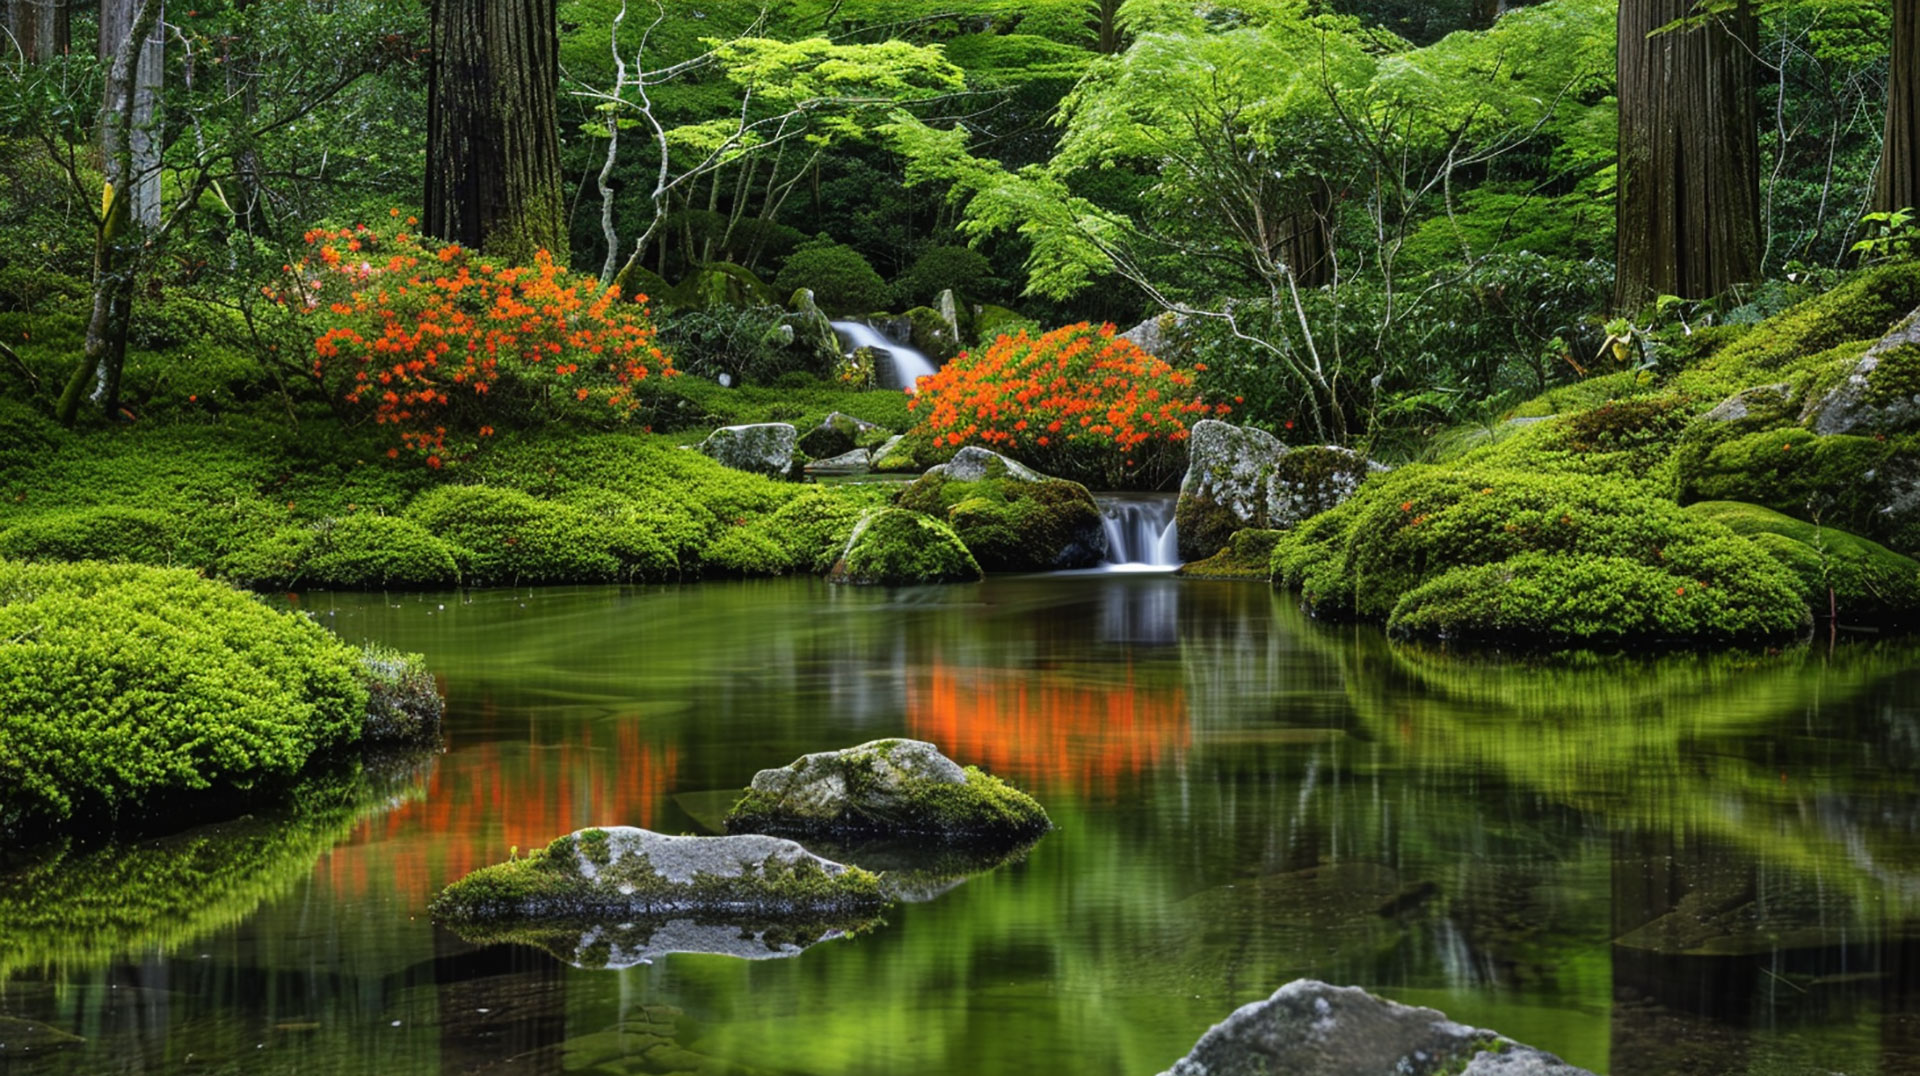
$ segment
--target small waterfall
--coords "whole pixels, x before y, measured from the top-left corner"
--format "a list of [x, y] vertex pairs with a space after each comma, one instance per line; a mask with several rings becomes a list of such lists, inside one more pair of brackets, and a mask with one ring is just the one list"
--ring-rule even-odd
[[1176, 525], [1174, 515], [1176, 499], [1172, 494], [1103, 494], [1096, 498], [1101, 507], [1108, 548], [1107, 570], [1170, 570], [1179, 566]]
[[919, 378], [934, 375], [938, 367], [923, 353], [907, 345], [897, 343], [872, 326], [861, 322], [849, 321], [833, 321], [829, 324], [845, 342], [849, 354], [863, 347], [872, 348], [885, 354], [890, 361], [894, 383], [885, 387], [915, 391]]

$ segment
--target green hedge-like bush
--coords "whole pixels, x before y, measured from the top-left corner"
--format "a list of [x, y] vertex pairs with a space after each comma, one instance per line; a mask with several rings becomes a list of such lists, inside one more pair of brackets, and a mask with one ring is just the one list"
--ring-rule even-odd
[[[1272, 563], [1274, 583], [1297, 589], [1315, 615], [1385, 620], [1390, 628], [1416, 634], [1583, 638], [1732, 639], [1766, 637], [1800, 630], [1808, 618], [1798, 582], [1760, 549], [1714, 522], [1695, 518], [1637, 484], [1592, 476], [1532, 474], [1497, 470], [1449, 471], [1411, 466], [1367, 483], [1352, 500], [1286, 534], [1276, 547]], [[1643, 600], [1657, 584], [1684, 606], [1627, 613], [1601, 609], [1575, 616], [1574, 607], [1615, 601], [1593, 588], [1616, 584], [1628, 602]], [[1559, 586], [1556, 567], [1581, 587]]]
[[52, 512], [24, 520], [0, 532], [0, 557], [39, 561], [71, 561], [90, 560], [127, 562], [157, 566], [173, 566], [183, 563], [181, 523], [176, 517], [156, 510], [119, 507], [99, 507]]
[[419, 497], [409, 509], [409, 517], [450, 545], [464, 577], [472, 583], [495, 584], [614, 581], [623, 577], [623, 563], [613, 550], [617, 539], [605, 521], [569, 505], [539, 499], [517, 490], [481, 486], [442, 487]]
[[863, 256], [851, 247], [828, 240], [817, 239], [803, 244], [790, 255], [773, 282], [773, 292], [788, 296], [801, 287], [812, 288], [819, 307], [831, 313], [868, 313], [887, 308], [892, 298], [891, 289]]
[[290, 777], [316, 752], [359, 738], [369, 697], [358, 675], [360, 654], [314, 623], [273, 609], [234, 589], [181, 570], [93, 563], [45, 565], [0, 561], [0, 824], [83, 815], [110, 816], [148, 797], [219, 787], [235, 788]]
[[459, 567], [449, 546], [413, 521], [405, 518], [367, 514], [324, 519], [310, 525], [279, 528], [225, 559], [221, 566], [226, 576], [251, 585], [311, 586], [345, 588], [426, 587], [450, 585], [459, 582]]
[[808, 489], [773, 513], [727, 531], [704, 552], [702, 560], [709, 570], [746, 575], [779, 575], [797, 572], [826, 573], [833, 565], [863, 513], [885, 495], [872, 487], [844, 489]]

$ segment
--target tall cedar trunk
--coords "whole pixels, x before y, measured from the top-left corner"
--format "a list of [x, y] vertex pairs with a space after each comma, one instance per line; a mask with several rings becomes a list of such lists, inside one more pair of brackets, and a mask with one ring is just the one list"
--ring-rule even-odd
[[559, 154], [557, 102], [557, 20], [555, 0], [434, 0], [428, 114], [429, 133], [424, 221], [426, 233], [524, 263], [540, 249], [564, 264], [567, 254]]
[[1122, 0], [1096, 0], [1093, 10], [1098, 52], [1104, 55], [1114, 55], [1122, 51], [1118, 17]]
[[132, 150], [139, 70], [148, 52], [143, 41], [160, 21], [161, 0], [142, 0], [122, 25], [119, 45], [108, 68], [100, 126], [104, 188], [102, 210], [97, 226], [92, 306], [81, 359], [64, 390], [56, 411], [59, 421], [70, 426], [77, 416], [80, 402], [90, 382], [99, 385], [92, 399], [108, 417], [119, 411], [119, 391], [135, 287], [138, 250], [142, 235], [134, 220], [132, 190], [137, 180]]
[[1885, 129], [1885, 139], [1874, 199], [1875, 210], [1885, 211], [1920, 207], [1920, 3], [1915, 0], [1894, 0], [1893, 45], [1890, 55], [1889, 93]]
[[1742, 0], [1737, 11], [1697, 30], [1649, 35], [1652, 31], [1690, 13], [1692, 0], [1621, 0], [1618, 18], [1618, 83], [1619, 117], [1615, 309], [1631, 310], [1666, 293], [1688, 298], [1709, 298], [1758, 277], [1760, 233], [1755, 65], [1757, 29], [1749, 4]]
[[70, 0], [9, 0], [6, 4], [6, 26], [28, 62], [42, 62], [66, 53], [70, 46]]

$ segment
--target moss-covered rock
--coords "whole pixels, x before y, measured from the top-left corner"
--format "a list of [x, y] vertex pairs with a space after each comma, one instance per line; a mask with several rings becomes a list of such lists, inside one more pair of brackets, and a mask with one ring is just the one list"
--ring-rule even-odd
[[908, 338], [910, 345], [925, 354], [937, 365], [945, 363], [964, 350], [964, 338], [958, 325], [936, 308], [921, 306], [908, 309], [903, 316], [911, 326]]
[[1089, 567], [1105, 559], [1107, 543], [1101, 511], [1091, 494], [1079, 483], [1048, 477], [1006, 457], [975, 445], [961, 449], [950, 462], [931, 468], [900, 492], [898, 506], [946, 520], [976, 560], [987, 570], [1044, 570]]
[[1808, 405], [1804, 423], [1819, 434], [1888, 433], [1910, 432], [1920, 427], [1920, 309], [1916, 309], [1871, 347], [1847, 373], [1845, 377]]
[[973, 317], [973, 345], [982, 348], [989, 346], [1002, 335], [1013, 336], [1024, 330], [1037, 332], [1040, 327], [1038, 322], [1006, 307], [989, 304], [977, 304], [972, 307]]
[[1735, 422], [1691, 427], [1674, 455], [1675, 492], [1683, 504], [1701, 500], [1746, 502], [1802, 517], [1819, 518], [1824, 523], [1880, 540], [1899, 549], [1920, 549], [1920, 441], [1910, 436], [1892, 438], [1846, 435], [1821, 436], [1796, 425], [1743, 432], [1750, 424]]
[[1491, 470], [1462, 471], [1416, 466], [1373, 480], [1352, 500], [1288, 533], [1276, 545], [1272, 564], [1274, 583], [1301, 591], [1305, 607], [1318, 616], [1383, 620], [1394, 630], [1416, 635], [1570, 641], [1594, 638], [1612, 641], [1768, 639], [1803, 631], [1809, 619], [1798, 582], [1761, 549], [1718, 524], [1689, 515], [1637, 483], [1592, 477]]
[[722, 427], [714, 432], [698, 447], [701, 453], [732, 469], [778, 478], [786, 477], [793, 471], [799, 431], [792, 425], [783, 421]]
[[1212, 557], [1183, 564], [1175, 574], [1188, 578], [1267, 581], [1270, 577], [1273, 550], [1285, 531], [1249, 528], [1234, 533], [1226, 545]]
[[532, 855], [477, 870], [443, 889], [429, 905], [434, 918], [442, 923], [514, 925], [604, 923], [612, 925], [640, 918], [685, 915], [739, 917], [751, 920], [806, 920], [877, 913], [887, 902], [876, 875], [815, 856], [794, 842], [769, 836], [675, 837], [629, 826], [584, 829], [558, 838]]
[[682, 309], [703, 310], [718, 306], [745, 307], [776, 305], [775, 291], [747, 269], [734, 263], [715, 262], [702, 265], [660, 296], [665, 305]]
[[1014, 843], [1033, 838], [1051, 827], [1045, 811], [1032, 798], [1003, 781], [971, 767], [962, 768], [924, 740], [883, 739], [842, 750], [806, 755], [787, 766], [758, 771], [747, 791], [726, 816], [725, 825], [729, 833], [765, 833], [843, 837], [862, 834], [924, 834], [958, 842]]
[[1920, 562], [1847, 532], [1802, 521], [1764, 507], [1727, 501], [1705, 501], [1688, 506], [1688, 514], [1715, 521], [1750, 539], [1775, 558], [1800, 581], [1805, 598], [1816, 616], [1836, 616], [1841, 623], [1882, 625], [1909, 624], [1920, 618]]
[[831, 571], [832, 582], [894, 586], [981, 581], [981, 568], [949, 525], [919, 512], [894, 508], [868, 510], [856, 524]]
[[369, 644], [361, 653], [359, 676], [369, 695], [361, 739], [363, 744], [426, 744], [438, 740], [446, 704], [433, 676], [427, 669], [422, 655], [405, 653], [388, 647]]
[[874, 448], [886, 440], [892, 434], [882, 426], [834, 410], [826, 415], [818, 425], [798, 436], [797, 446], [803, 453], [816, 460], [839, 456], [859, 448]]
[[368, 513], [322, 519], [309, 525], [277, 528], [223, 559], [219, 568], [225, 576], [250, 585], [330, 587], [356, 589], [391, 587], [433, 587], [457, 584], [461, 575], [452, 547], [412, 519]]
[[884, 493], [867, 487], [808, 488], [773, 513], [727, 531], [703, 552], [702, 560], [707, 570], [727, 574], [754, 575], [780, 575], [798, 572], [827, 573], [846, 546], [861, 517], [874, 508]]
[[1175, 514], [1180, 557], [1195, 561], [1221, 550], [1236, 531], [1247, 529], [1288, 529], [1345, 501], [1373, 474], [1386, 470], [1350, 450], [1336, 446], [1312, 446], [1293, 450], [1264, 430], [1207, 419], [1193, 425], [1189, 441], [1189, 466], [1182, 483]]
[[269, 784], [291, 778], [316, 753], [355, 741], [363, 732], [369, 697], [360, 675], [361, 654], [303, 616], [273, 610], [247, 594], [186, 571], [121, 564], [32, 565], [0, 561], [0, 829], [19, 821], [55, 822], [75, 816], [110, 817], [153, 799]]

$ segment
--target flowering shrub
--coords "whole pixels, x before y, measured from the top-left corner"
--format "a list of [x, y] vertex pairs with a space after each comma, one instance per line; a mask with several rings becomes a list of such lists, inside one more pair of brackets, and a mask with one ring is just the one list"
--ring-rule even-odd
[[978, 444], [1003, 452], [1050, 473], [1104, 487], [1160, 486], [1184, 469], [1184, 444], [1191, 421], [1230, 412], [1229, 405], [1205, 403], [1195, 387], [1196, 372], [1205, 368], [1177, 369], [1116, 334], [1114, 325], [1079, 323], [1033, 337], [1023, 330], [1016, 336], [1001, 335], [982, 353], [961, 353], [932, 377], [922, 378], [912, 404], [938, 449]]
[[400, 228], [388, 232], [358, 225], [337, 230], [314, 229], [304, 236], [311, 252], [297, 264], [286, 266], [284, 287], [264, 289], [269, 297], [306, 320], [313, 341], [310, 374], [334, 399], [396, 428], [400, 443], [389, 456], [411, 451], [432, 467], [494, 433], [494, 424], [588, 407], [624, 416], [638, 406], [634, 386], [648, 378], [674, 376], [672, 361], [657, 345], [643, 294], [624, 302], [617, 286], [602, 288], [596, 279], [571, 273], [540, 251], [532, 266], [504, 266], [455, 245], [433, 246]]

